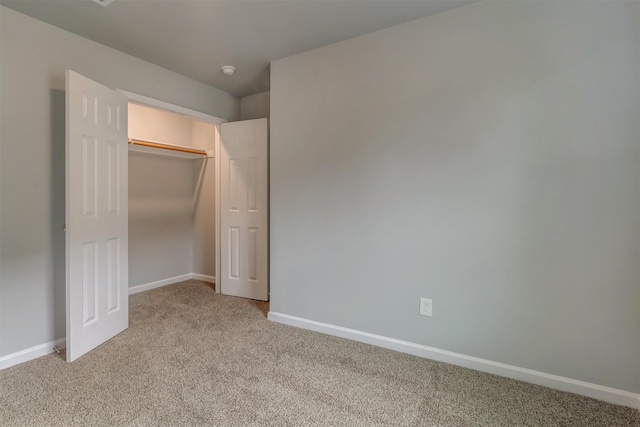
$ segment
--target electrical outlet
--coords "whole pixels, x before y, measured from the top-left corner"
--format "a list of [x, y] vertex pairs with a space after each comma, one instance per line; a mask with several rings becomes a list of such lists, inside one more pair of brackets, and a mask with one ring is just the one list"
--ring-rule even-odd
[[430, 299], [420, 297], [420, 315], [425, 316], [432, 317], [432, 300]]

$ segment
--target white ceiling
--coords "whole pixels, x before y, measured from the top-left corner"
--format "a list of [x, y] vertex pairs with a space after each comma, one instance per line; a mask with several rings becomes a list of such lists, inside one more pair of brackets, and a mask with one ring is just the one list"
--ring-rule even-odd
[[[216, 0], [116, 0], [105, 8], [88, 0], [0, 0], [0, 4], [74, 33], [239, 96], [243, 96], [269, 90], [269, 65], [271, 61], [467, 4], [478, 0]], [[230, 77], [224, 76], [220, 70], [222, 65], [233, 65], [238, 68], [236, 74]]]

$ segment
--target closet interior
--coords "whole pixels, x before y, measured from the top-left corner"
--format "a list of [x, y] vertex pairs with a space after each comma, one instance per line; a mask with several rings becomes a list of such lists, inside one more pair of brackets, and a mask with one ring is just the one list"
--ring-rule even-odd
[[128, 208], [129, 288], [166, 281], [180, 281], [192, 276], [211, 282], [215, 280], [216, 259], [215, 245], [215, 164], [213, 156], [218, 127], [189, 117], [129, 102], [128, 111], [128, 136], [129, 140], [128, 173]]

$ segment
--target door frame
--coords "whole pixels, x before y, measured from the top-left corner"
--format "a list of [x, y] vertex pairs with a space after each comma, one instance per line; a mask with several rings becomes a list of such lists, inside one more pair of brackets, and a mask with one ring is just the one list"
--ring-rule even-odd
[[228, 122], [228, 120], [164, 101], [120, 89], [115, 90], [126, 97], [129, 103], [133, 103], [182, 115], [197, 120], [215, 125], [214, 157], [215, 177], [215, 249], [216, 253], [215, 266], [215, 292], [221, 294], [221, 282], [220, 278], [221, 270], [221, 265], [220, 212], [220, 169], [221, 131], [220, 127], [222, 123]]

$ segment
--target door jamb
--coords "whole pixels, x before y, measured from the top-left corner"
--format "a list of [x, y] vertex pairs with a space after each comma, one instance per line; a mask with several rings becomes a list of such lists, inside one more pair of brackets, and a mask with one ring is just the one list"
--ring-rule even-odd
[[215, 167], [215, 247], [216, 254], [215, 265], [215, 293], [221, 293], [221, 282], [220, 278], [221, 270], [220, 266], [221, 256], [220, 251], [221, 247], [220, 230], [220, 168], [221, 124], [227, 122], [228, 120], [194, 110], [174, 104], [124, 90], [116, 88], [116, 92], [120, 93], [126, 97], [129, 102], [145, 106], [151, 107], [186, 116], [190, 118], [205, 122], [210, 123], [215, 125], [214, 157]]

